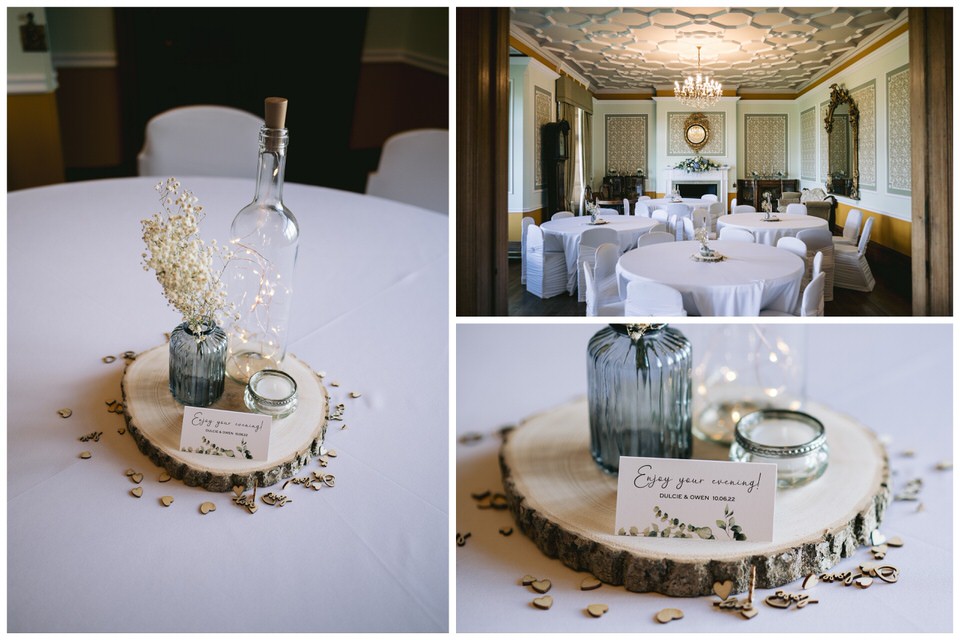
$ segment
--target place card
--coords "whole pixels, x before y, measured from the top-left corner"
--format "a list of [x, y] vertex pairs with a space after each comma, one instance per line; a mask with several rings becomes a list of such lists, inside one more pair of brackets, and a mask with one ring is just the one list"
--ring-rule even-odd
[[185, 406], [181, 432], [180, 451], [255, 460], [267, 460], [272, 422], [271, 416], [249, 413]]
[[772, 541], [774, 510], [777, 481], [777, 466], [772, 464], [725, 462], [698, 460], [633, 457], [621, 456], [619, 468], [615, 534], [643, 537], [674, 538], [760, 542]]

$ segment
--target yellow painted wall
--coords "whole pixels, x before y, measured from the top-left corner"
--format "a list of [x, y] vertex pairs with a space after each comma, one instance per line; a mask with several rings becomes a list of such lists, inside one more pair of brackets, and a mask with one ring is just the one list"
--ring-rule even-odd
[[911, 222], [870, 211], [862, 207], [853, 206], [843, 203], [838, 203], [836, 214], [836, 226], [843, 227], [850, 209], [859, 209], [863, 214], [863, 223], [869, 217], [875, 218], [869, 241], [887, 247], [907, 256], [911, 256], [911, 243], [912, 227]]
[[534, 211], [525, 213], [521, 212], [510, 212], [508, 215], [508, 242], [521, 242], [521, 226], [523, 217], [532, 217], [537, 225], [541, 224], [542, 220], [542, 208]]
[[8, 191], [64, 182], [64, 168], [56, 99], [53, 93], [8, 95], [7, 114], [7, 157]]

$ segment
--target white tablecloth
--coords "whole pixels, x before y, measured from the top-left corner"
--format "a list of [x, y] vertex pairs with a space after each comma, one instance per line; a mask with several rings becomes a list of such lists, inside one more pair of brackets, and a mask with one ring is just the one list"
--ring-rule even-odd
[[790, 236], [795, 237], [799, 231], [808, 229], [827, 228], [827, 221], [816, 216], [777, 214], [778, 222], [763, 221], [764, 213], [759, 212], [755, 213], [741, 213], [722, 216], [717, 220], [717, 231], [726, 226], [743, 228], [753, 233], [758, 243], [774, 246], [781, 237]]
[[710, 247], [727, 257], [722, 262], [710, 263], [694, 261], [690, 256], [699, 252], [699, 243], [695, 241], [683, 241], [646, 246], [624, 254], [618, 262], [617, 271], [623, 293], [629, 280], [650, 280], [668, 285], [682, 292], [684, 305], [689, 315], [729, 316], [734, 315], [756, 315], [743, 312], [743, 301], [753, 287], [760, 287], [760, 308], [791, 312], [796, 304], [805, 262], [790, 252], [760, 244], [731, 241], [710, 241]]
[[[892, 502], [880, 529], [888, 536], [902, 536], [905, 546], [890, 549], [886, 559], [902, 571], [897, 584], [875, 584], [867, 590], [822, 583], [811, 591], [820, 602], [802, 609], [777, 610], [761, 603], [759, 615], [748, 621], [732, 613], [716, 611], [712, 597], [670, 598], [655, 594], [637, 594], [607, 584], [594, 591], [579, 591], [584, 574], [569, 569], [559, 560], [546, 557], [519, 529], [508, 511], [478, 510], [470, 493], [502, 491], [496, 430], [586, 394], [586, 341], [603, 325], [461, 325], [457, 327], [457, 384], [456, 421], [458, 436], [475, 431], [484, 437], [475, 444], [456, 444], [456, 531], [472, 534], [456, 553], [457, 630], [462, 632], [623, 633], [708, 633], [712, 634], [811, 633], [951, 632], [953, 608], [953, 471], [936, 471], [935, 463], [952, 457], [953, 422], [952, 327], [948, 324], [859, 324], [807, 325], [807, 396], [855, 419], [888, 439], [893, 493], [901, 492], [906, 482], [921, 476], [923, 512], [917, 512], [917, 502]], [[552, 580], [553, 607], [547, 612], [530, 605], [536, 594], [518, 584], [524, 574]], [[692, 342], [694, 363], [701, 361], [717, 325], [674, 323]], [[663, 626], [652, 619], [657, 611], [670, 607], [683, 609], [685, 618]], [[836, 571], [855, 569], [858, 564], [872, 559], [867, 548], [838, 563]], [[609, 612], [598, 620], [583, 611], [590, 603], [607, 603]], [[792, 593], [802, 593], [799, 581], [782, 587]], [[775, 591], [757, 590], [756, 603]], [[515, 528], [508, 538], [497, 533], [500, 528]], [[913, 458], [901, 454], [908, 448], [917, 452]]]
[[590, 216], [578, 216], [543, 222], [541, 227], [545, 235], [559, 236], [563, 244], [568, 274], [567, 291], [572, 294], [576, 290], [579, 250], [582, 233], [587, 230], [598, 228], [612, 229], [616, 231], [620, 242], [622, 253], [636, 246], [638, 238], [656, 226], [657, 221], [641, 216], [610, 215], [599, 217], [609, 223], [605, 225], [590, 225]]
[[[648, 207], [651, 213], [656, 209], [666, 209], [668, 205], [677, 203], [672, 198], [667, 197], [663, 198], [653, 199], [644, 202]], [[682, 198], [681, 203], [687, 206], [687, 215], [691, 215], [694, 208], [699, 207], [708, 208], [711, 203], [702, 200], [698, 198]]]
[[[429, 211], [368, 196], [297, 184], [286, 184], [284, 200], [300, 222], [301, 238], [289, 351], [342, 386], [328, 386], [333, 403], [346, 402], [345, 421], [330, 423], [327, 445], [340, 453], [326, 470], [336, 475], [336, 488], [316, 492], [292, 484], [281, 492], [294, 501], [280, 509], [261, 504], [252, 516], [229, 500], [232, 494], [211, 493], [176, 481], [158, 484], [158, 468], [139, 452], [129, 434], [118, 434], [124, 418], [106, 412], [105, 401], [121, 398], [122, 358], [107, 365], [100, 358], [160, 345], [179, 319], [167, 306], [152, 272], [142, 271], [140, 219], [158, 210], [153, 178], [75, 183], [8, 194], [8, 350], [7, 629], [16, 632], [108, 632], [445, 631], [448, 627], [448, 217]], [[205, 239], [226, 239], [233, 216], [253, 196], [254, 180], [182, 177], [209, 214], [200, 226]], [[131, 497], [127, 467], [144, 473], [142, 499]], [[95, 430], [104, 432], [100, 442], [78, 442], [78, 437]], [[217, 511], [202, 516], [197, 508], [202, 501], [214, 501]], [[168, 509], [158, 504], [160, 494], [176, 499]], [[74, 410], [66, 421], [56, 414], [62, 406]], [[82, 450], [91, 450], [92, 459], [78, 459]]]

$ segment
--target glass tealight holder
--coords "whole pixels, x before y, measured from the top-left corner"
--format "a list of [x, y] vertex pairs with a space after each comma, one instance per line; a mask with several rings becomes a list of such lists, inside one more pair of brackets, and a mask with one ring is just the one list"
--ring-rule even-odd
[[278, 418], [283, 418], [293, 413], [297, 406], [297, 385], [295, 380], [288, 374], [282, 371], [273, 369], [263, 369], [251, 375], [244, 392], [244, 402], [248, 409], [254, 412]]
[[777, 484], [778, 488], [793, 488], [805, 485], [820, 477], [828, 466], [829, 450], [826, 440], [824, 425], [814, 417], [800, 411], [769, 409], [750, 413], [739, 420], [735, 430], [735, 440], [730, 450], [730, 460], [738, 462], [774, 463], [778, 466]]

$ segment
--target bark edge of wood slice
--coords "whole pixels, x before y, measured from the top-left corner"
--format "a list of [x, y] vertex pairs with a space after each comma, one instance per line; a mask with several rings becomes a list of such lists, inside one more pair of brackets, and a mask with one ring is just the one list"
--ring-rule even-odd
[[[671, 596], [711, 596], [714, 582], [733, 581], [735, 594], [748, 591], [751, 565], [757, 567], [756, 588], [776, 588], [812, 573], [825, 572], [869, 542], [869, 533], [878, 527], [891, 498], [889, 464], [886, 452], [874, 434], [853, 419], [813, 402], [806, 410], [825, 423], [831, 454], [825, 475], [803, 488], [778, 490], [773, 543], [762, 543], [668, 539], [614, 535], [616, 477], [603, 474], [590, 455], [587, 404], [584, 398], [528, 418], [504, 434], [499, 457], [505, 493], [518, 526], [544, 554], [577, 571], [586, 571], [604, 582], [636, 592], [656, 592]], [[719, 459], [720, 446], [696, 442], [694, 458]]]
[[[298, 407], [294, 413], [280, 420], [274, 420], [271, 430], [269, 459], [265, 460], [251, 460], [184, 452], [178, 450], [184, 407], [174, 400], [169, 390], [169, 346], [164, 344], [138, 354], [125, 368], [122, 380], [124, 415], [128, 431], [134, 439], [140, 451], [156, 465], [189, 486], [199, 486], [211, 491], [222, 492], [231, 490], [233, 486], [266, 487], [293, 476], [315, 456], [320, 454], [326, 431], [329, 407], [329, 394], [312, 369], [294, 356], [288, 354], [281, 368], [297, 381]], [[244, 386], [227, 377], [223, 396], [210, 408], [234, 411], [249, 412], [243, 401]]]

